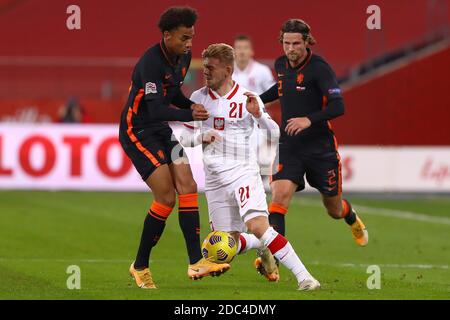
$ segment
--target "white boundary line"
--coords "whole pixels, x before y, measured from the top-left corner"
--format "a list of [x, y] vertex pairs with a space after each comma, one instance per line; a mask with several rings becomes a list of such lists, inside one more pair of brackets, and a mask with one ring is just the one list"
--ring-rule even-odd
[[[364, 214], [369, 214], [381, 216], [400, 218], [401, 219], [417, 221], [433, 223], [444, 225], [450, 225], [450, 218], [444, 217], [431, 216], [426, 214], [408, 211], [399, 210], [384, 208], [378, 208], [366, 206], [354, 205], [355, 209], [359, 211]], [[319, 201], [307, 199], [298, 199], [294, 199], [297, 203], [304, 204], [317, 207], [321, 207], [324, 205]]]

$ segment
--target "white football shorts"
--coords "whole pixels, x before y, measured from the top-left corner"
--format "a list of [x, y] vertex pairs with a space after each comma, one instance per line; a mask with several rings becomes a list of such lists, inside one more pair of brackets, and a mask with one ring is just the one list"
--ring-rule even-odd
[[231, 231], [246, 232], [247, 230], [245, 222], [257, 216], [264, 216], [268, 217], [268, 210], [265, 191], [261, 178], [258, 172], [247, 172], [238, 178], [232, 183], [225, 186], [221, 186], [205, 192], [207, 198], [210, 224], [212, 230], [224, 231], [231, 232]]

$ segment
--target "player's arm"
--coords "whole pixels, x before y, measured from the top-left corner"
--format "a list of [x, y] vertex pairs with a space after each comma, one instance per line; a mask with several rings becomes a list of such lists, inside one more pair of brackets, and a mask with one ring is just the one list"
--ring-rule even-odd
[[146, 105], [149, 111], [149, 115], [150, 119], [158, 121], [175, 121], [188, 122], [194, 120], [204, 120], [208, 119], [209, 115], [206, 111], [203, 106], [194, 104], [190, 105], [190, 109], [179, 109], [173, 108], [168, 105], [164, 103], [163, 97], [152, 97], [145, 100]]
[[334, 73], [327, 63], [320, 62], [315, 68], [314, 72], [318, 86], [319, 86], [321, 93], [326, 99], [327, 103], [325, 107], [305, 117], [293, 118], [287, 120], [287, 124], [285, 130], [287, 134], [293, 136], [308, 128], [313, 124], [318, 122], [330, 120], [344, 114], [344, 106], [340, 88], [339, 87]]
[[278, 86], [279, 85], [275, 84], [272, 86], [267, 90], [259, 96], [264, 104], [275, 101], [276, 100], [279, 98], [278, 93]]
[[[214, 130], [210, 130], [206, 132], [202, 132], [203, 130], [202, 121], [194, 121], [183, 124], [183, 128], [180, 134], [179, 143], [184, 147], [194, 147], [200, 144], [206, 143], [207, 144], [211, 143], [215, 141], [220, 141], [220, 135]], [[202, 106], [200, 103], [200, 99], [195, 91], [191, 96], [190, 101], [193, 101], [194, 105]]]
[[189, 99], [186, 97], [181, 89], [181, 87], [178, 87], [174, 90], [176, 90], [175, 94], [172, 100], [172, 104], [179, 108], [184, 109], [190, 109], [194, 102]]
[[321, 63], [317, 65], [315, 75], [316, 73], [317, 81], [318, 85], [323, 96], [326, 97], [327, 103], [325, 107], [321, 110], [311, 114], [306, 117], [313, 123], [330, 120], [340, 116], [344, 114], [345, 109], [340, 89], [335, 75], [330, 66], [325, 63]]
[[251, 113], [254, 119], [257, 123], [259, 128], [265, 130], [270, 133], [269, 138], [272, 141], [278, 140], [280, 135], [279, 128], [277, 124], [269, 115], [264, 109], [264, 105], [261, 99], [256, 95], [250, 92], [243, 93], [247, 96], [247, 100], [246, 107], [248, 112]]
[[176, 94], [172, 101], [172, 104], [182, 109], [189, 109], [193, 110], [193, 116], [195, 120], [206, 120], [209, 116], [209, 115], [203, 105], [194, 103], [194, 102], [186, 97], [182, 91], [180, 87], [178, 87]]
[[186, 109], [176, 109], [169, 106], [168, 104], [164, 103], [162, 80], [164, 75], [159, 66], [154, 63], [146, 62], [145, 59], [140, 69], [140, 79], [143, 86], [144, 94], [144, 99], [150, 119], [156, 121], [177, 121], [188, 122], [194, 120], [204, 120], [208, 118], [207, 114], [200, 114], [196, 113], [196, 110]]
[[[212, 129], [205, 132], [202, 132], [201, 126], [197, 127], [193, 121], [189, 123], [185, 123], [183, 128], [180, 133], [180, 137], [179, 142], [184, 147], [195, 147], [201, 144], [210, 144], [214, 142], [220, 142], [221, 138], [220, 134], [215, 130]], [[198, 123], [197, 120], [195, 123]]]
[[151, 120], [160, 121], [179, 121], [186, 122], [194, 120], [193, 114], [192, 110], [188, 109], [175, 109], [164, 103], [164, 100], [161, 92], [162, 90], [162, 83], [155, 80], [153, 81], [148, 81], [144, 83], [145, 97], [145, 104], [148, 109], [148, 113]]
[[183, 124], [183, 128], [180, 133], [180, 137], [179, 140], [180, 144], [184, 147], [194, 147], [202, 143], [201, 138], [201, 126], [199, 126], [197, 122], [192, 121], [192, 122], [185, 123]]

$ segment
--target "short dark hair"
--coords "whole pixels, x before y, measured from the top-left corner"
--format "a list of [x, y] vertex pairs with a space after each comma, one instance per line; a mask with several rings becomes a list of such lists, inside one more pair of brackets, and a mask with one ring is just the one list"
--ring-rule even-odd
[[167, 31], [171, 31], [178, 28], [178, 27], [183, 26], [188, 28], [192, 27], [195, 23], [197, 19], [198, 15], [196, 10], [190, 7], [170, 7], [165, 11], [161, 14], [158, 26], [161, 32]]
[[245, 34], [239, 34], [235, 36], [234, 41], [247, 41], [252, 42], [251, 38], [249, 38], [251, 37]]
[[281, 44], [283, 41], [283, 37], [284, 33], [298, 33], [302, 34], [302, 36], [303, 40], [307, 42], [308, 44], [312, 45], [316, 44], [316, 40], [315, 39], [312, 35], [310, 26], [304, 21], [300, 19], [288, 19], [283, 25], [280, 32], [280, 35], [279, 40]]

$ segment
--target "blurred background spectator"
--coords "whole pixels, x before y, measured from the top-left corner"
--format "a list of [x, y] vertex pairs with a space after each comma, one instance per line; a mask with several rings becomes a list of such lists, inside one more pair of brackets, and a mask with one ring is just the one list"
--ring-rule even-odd
[[76, 97], [70, 97], [65, 105], [61, 106], [58, 112], [59, 118], [59, 122], [64, 123], [87, 123], [91, 122], [86, 112], [79, 103]]
[[241, 34], [235, 37], [234, 43], [235, 55], [236, 55], [233, 79], [246, 88], [258, 94], [262, 93], [271, 87], [275, 82], [271, 69], [266, 65], [254, 60], [255, 53], [253, 49], [253, 45], [249, 36]]

